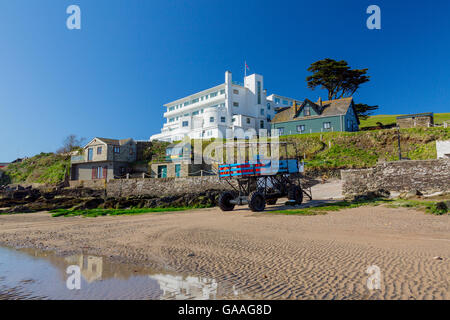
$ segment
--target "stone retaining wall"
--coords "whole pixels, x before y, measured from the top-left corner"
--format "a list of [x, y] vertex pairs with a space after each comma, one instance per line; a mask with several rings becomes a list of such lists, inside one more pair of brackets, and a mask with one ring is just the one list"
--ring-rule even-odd
[[450, 192], [450, 159], [440, 159], [438, 160], [413, 160], [381, 163], [373, 168], [367, 169], [345, 170], [341, 170], [341, 177], [343, 181], [343, 194], [348, 195], [355, 195], [377, 190], [382, 189], [398, 192], [419, 191], [423, 193], [437, 192], [439, 191]]
[[197, 193], [204, 192], [208, 190], [227, 190], [232, 189], [225, 181], [219, 180], [217, 176], [207, 176], [203, 177], [168, 178], [127, 179], [109, 180], [106, 185], [107, 197], [122, 197], [143, 195], [156, 197], [180, 195], [188, 193]]

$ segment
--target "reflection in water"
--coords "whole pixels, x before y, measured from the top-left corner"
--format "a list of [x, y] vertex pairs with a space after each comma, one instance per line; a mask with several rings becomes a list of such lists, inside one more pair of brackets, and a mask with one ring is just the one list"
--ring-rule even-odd
[[103, 258], [94, 256], [75, 255], [64, 258], [66, 262], [71, 265], [79, 265], [81, 272], [81, 274], [85, 280], [89, 283], [102, 279], [103, 265]]
[[[238, 293], [234, 287], [228, 291], [226, 285], [215, 280], [202, 277], [186, 276], [168, 272], [156, 272], [148, 268], [125, 264], [111, 263], [106, 258], [89, 255], [74, 255], [66, 257], [60, 257], [48, 252], [27, 249], [17, 250], [0, 247], [0, 299], [213, 299], [225, 297], [236, 297]], [[66, 271], [68, 266], [79, 266], [81, 274], [81, 290], [69, 290], [66, 285], [68, 275]]]
[[198, 277], [194, 277], [190, 276], [186, 277], [163, 274], [151, 275], [150, 278], [158, 281], [160, 287], [163, 292], [161, 299], [174, 299], [181, 300], [190, 299], [203, 300], [216, 299], [218, 286], [217, 282], [213, 279]]

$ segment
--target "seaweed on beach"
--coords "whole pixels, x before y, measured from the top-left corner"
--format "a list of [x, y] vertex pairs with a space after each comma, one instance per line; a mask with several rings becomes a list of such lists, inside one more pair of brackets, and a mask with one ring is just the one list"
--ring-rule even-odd
[[82, 209], [78, 210], [64, 209], [59, 209], [51, 210], [50, 213], [52, 213], [52, 217], [62, 217], [60, 216], [69, 217], [78, 216], [91, 217], [106, 216], [129, 215], [133, 215], [149, 213], [162, 212], [166, 212], [183, 211], [188, 210], [193, 208], [189, 207], [170, 207], [166, 208], [160, 207], [155, 208], [142, 208], [120, 209]]
[[279, 213], [289, 215], [322, 215], [331, 212], [346, 209], [357, 208], [363, 206], [372, 206], [385, 205], [391, 208], [400, 208], [400, 207], [417, 209], [433, 215], [441, 215], [449, 213], [449, 205], [445, 202], [434, 201], [404, 200], [400, 199], [396, 200], [392, 199], [370, 199], [372, 200], [350, 201], [342, 201], [334, 203], [324, 203], [317, 206], [302, 208], [270, 211], [270, 213]]

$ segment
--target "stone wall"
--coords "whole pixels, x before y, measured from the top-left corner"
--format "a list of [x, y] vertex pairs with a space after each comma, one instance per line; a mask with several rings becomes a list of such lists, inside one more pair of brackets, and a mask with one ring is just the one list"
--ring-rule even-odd
[[429, 116], [410, 116], [412, 117], [408, 117], [397, 119], [397, 125], [401, 128], [405, 128], [424, 127], [431, 127], [429, 126], [433, 124], [433, 117]]
[[232, 189], [225, 181], [219, 180], [217, 176], [207, 176], [203, 177], [166, 178], [128, 179], [109, 180], [106, 185], [107, 197], [122, 197], [143, 195], [156, 197], [180, 195], [187, 193], [197, 193], [204, 192], [208, 190], [227, 190]]
[[69, 181], [69, 184], [71, 188], [83, 187], [93, 189], [105, 189], [106, 185], [106, 183], [105, 179], [97, 179], [95, 180], [73, 180]]
[[441, 191], [445, 192], [450, 191], [450, 159], [441, 159], [437, 160], [423, 160], [387, 162], [379, 164], [373, 168], [367, 169], [345, 170], [341, 170], [341, 177], [343, 181], [343, 194], [348, 195], [353, 195], [362, 194], [369, 191], [375, 191], [381, 189], [397, 192], [418, 191], [426, 193]]

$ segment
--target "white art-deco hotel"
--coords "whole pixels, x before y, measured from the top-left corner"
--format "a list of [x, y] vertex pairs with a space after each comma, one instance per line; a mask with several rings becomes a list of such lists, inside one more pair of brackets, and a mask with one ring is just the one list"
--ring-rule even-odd
[[273, 95], [268, 96], [264, 87], [263, 75], [253, 74], [245, 77], [243, 86], [233, 82], [231, 72], [227, 71], [225, 75], [225, 83], [164, 105], [167, 109], [163, 116], [166, 120], [160, 133], [151, 136], [150, 140], [156, 140], [172, 142], [181, 140], [187, 137], [194, 139], [225, 138], [227, 131], [231, 129], [236, 137], [242, 137], [256, 133], [261, 129], [270, 129], [270, 120], [274, 117], [276, 107], [292, 105], [294, 99]]

